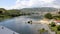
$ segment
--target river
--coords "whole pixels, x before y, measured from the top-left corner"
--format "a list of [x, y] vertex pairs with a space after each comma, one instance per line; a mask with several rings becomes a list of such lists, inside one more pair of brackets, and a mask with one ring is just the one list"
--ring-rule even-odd
[[21, 34], [39, 34], [38, 29], [39, 29], [43, 26], [40, 24], [28, 24], [27, 21], [32, 20], [33, 21], [37, 21], [41, 19], [41, 16], [37, 17], [24, 16], [18, 16], [20, 17], [11, 18], [13, 19], [8, 19], [2, 22], [0, 22], [0, 25], [4, 26], [12, 30]]

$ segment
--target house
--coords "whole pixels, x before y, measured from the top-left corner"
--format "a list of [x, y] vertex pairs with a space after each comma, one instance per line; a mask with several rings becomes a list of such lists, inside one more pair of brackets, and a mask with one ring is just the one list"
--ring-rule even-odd
[[54, 21], [56, 25], [60, 25], [60, 20], [56, 20]]
[[0, 26], [0, 34], [20, 34], [18, 33], [13, 31], [3, 26]]

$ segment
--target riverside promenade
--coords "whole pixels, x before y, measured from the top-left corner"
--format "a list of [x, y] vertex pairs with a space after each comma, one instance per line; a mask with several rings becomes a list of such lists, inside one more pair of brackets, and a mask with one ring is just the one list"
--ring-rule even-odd
[[46, 30], [48, 30], [49, 34], [57, 34], [54, 32], [52, 32], [48, 25], [50, 23], [47, 21], [42, 21], [44, 20], [40, 21], [35, 21], [31, 23], [34, 24], [40, 24], [42, 29], [43, 28]]

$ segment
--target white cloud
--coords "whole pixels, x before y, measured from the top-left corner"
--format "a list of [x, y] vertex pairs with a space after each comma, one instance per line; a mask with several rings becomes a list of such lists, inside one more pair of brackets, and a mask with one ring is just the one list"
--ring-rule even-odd
[[57, 0], [16, 0], [16, 1], [15, 5], [10, 8], [12, 8], [16, 9], [17, 8], [18, 9], [31, 7], [46, 7], [44, 6], [49, 7], [57, 7], [55, 8], [59, 7], [59, 5], [55, 5], [54, 2], [55, 1]]
[[56, 0], [39, 0], [45, 2], [46, 3], [50, 3]]
[[60, 8], [60, 6], [58, 5], [54, 5], [51, 7]]

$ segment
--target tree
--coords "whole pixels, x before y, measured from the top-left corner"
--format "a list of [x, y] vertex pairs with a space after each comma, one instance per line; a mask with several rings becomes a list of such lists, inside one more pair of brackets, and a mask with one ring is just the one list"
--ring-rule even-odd
[[60, 31], [60, 24], [57, 28], [58, 31]]
[[4, 11], [0, 11], [0, 14], [4, 13], [2, 12]]
[[53, 22], [50, 24], [52, 28], [53, 27], [57, 25]]
[[43, 33], [48, 32], [48, 30], [46, 30], [43, 28], [39, 30], [40, 34], [45, 34]]
[[51, 13], [48, 13], [43, 16], [48, 19], [52, 19], [53, 18]]
[[60, 14], [60, 11], [57, 13]]

